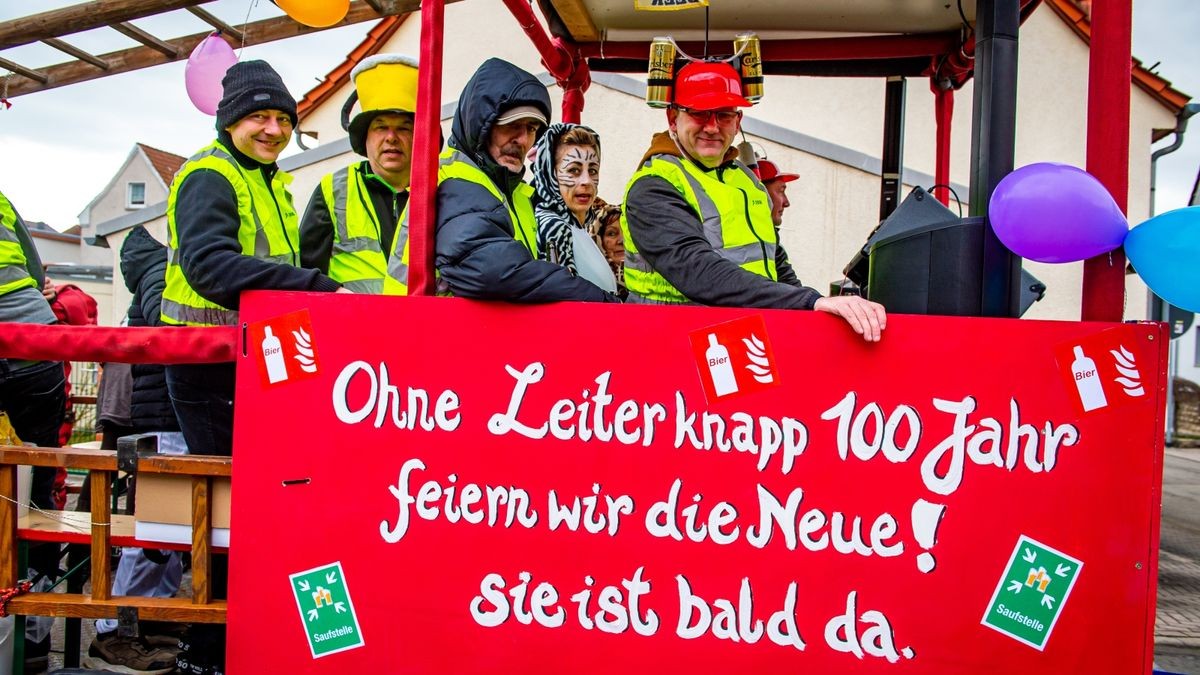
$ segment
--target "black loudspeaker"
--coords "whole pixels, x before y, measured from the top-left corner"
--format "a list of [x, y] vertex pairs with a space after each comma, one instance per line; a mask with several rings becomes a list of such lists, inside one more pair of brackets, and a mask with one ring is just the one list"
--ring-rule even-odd
[[[982, 259], [986, 219], [982, 217], [961, 218], [918, 186], [913, 189], [889, 217], [879, 224], [860, 251], [843, 270], [846, 278], [863, 289], [867, 298], [883, 305], [889, 312], [962, 316], [980, 316], [982, 306]], [[1022, 269], [1021, 314], [1044, 295], [1046, 286]]]
[[881, 222], [870, 235], [862, 248], [846, 266], [843, 271], [847, 279], [865, 290], [868, 285], [870, 253], [875, 244], [885, 238], [891, 238], [901, 233], [917, 230], [926, 226], [942, 224], [957, 220], [958, 216], [943, 205], [920, 187], [915, 187], [896, 208], [889, 217]]
[[1021, 282], [1020, 309], [1020, 315], [1023, 315], [1034, 303], [1043, 299], [1047, 288], [1045, 284], [1040, 281], [1026, 270], [1022, 269]]
[[954, 216], [951, 220], [903, 228], [877, 239], [870, 245], [869, 264], [868, 298], [882, 304], [889, 312], [962, 316], [977, 316], [981, 313], [982, 293], [982, 253], [986, 220], [981, 217], [960, 219]]

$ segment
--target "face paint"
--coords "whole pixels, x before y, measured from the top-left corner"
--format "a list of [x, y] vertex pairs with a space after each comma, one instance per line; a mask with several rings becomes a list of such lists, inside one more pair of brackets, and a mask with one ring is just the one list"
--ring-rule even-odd
[[565, 145], [559, 147], [556, 153], [556, 171], [555, 175], [559, 185], [561, 195], [568, 208], [582, 224], [586, 220], [586, 216], [597, 196], [600, 166], [598, 154], [593, 146]]

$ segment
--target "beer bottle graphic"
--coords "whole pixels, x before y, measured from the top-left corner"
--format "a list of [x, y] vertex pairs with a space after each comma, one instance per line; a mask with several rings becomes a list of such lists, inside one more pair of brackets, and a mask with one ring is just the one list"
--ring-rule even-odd
[[1096, 367], [1095, 362], [1084, 354], [1082, 347], [1077, 345], [1074, 349], [1075, 358], [1072, 364], [1072, 373], [1084, 410], [1089, 411], [1107, 406], [1107, 400]]
[[706, 359], [714, 387], [715, 395], [718, 397], [737, 392], [738, 386], [727, 349], [717, 341], [717, 337], [713, 332], [707, 335], [709, 346], [704, 354]]
[[288, 374], [286, 368], [286, 364], [279, 338], [273, 335], [272, 328], [268, 325], [265, 329], [265, 336], [262, 343], [262, 349], [267, 371], [269, 383], [275, 383], [288, 379]]

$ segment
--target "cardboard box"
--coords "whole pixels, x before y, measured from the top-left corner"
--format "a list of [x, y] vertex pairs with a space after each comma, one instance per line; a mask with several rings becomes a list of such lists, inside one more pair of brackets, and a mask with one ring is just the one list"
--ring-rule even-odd
[[[140, 540], [182, 544], [190, 544], [192, 540], [191, 515], [192, 477], [180, 475], [140, 474], [137, 479], [135, 515], [135, 537]], [[213, 533], [212, 542], [214, 546], [227, 547], [229, 539], [230, 501], [230, 478], [213, 478], [210, 498]]]

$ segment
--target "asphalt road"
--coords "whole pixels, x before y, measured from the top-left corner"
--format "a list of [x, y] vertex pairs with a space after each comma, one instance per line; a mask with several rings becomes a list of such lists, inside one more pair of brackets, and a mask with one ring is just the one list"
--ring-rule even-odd
[[1160, 547], [1158, 613], [1156, 632], [1155, 664], [1158, 669], [1177, 673], [1200, 674], [1200, 449], [1168, 449], [1164, 462], [1163, 501]]

